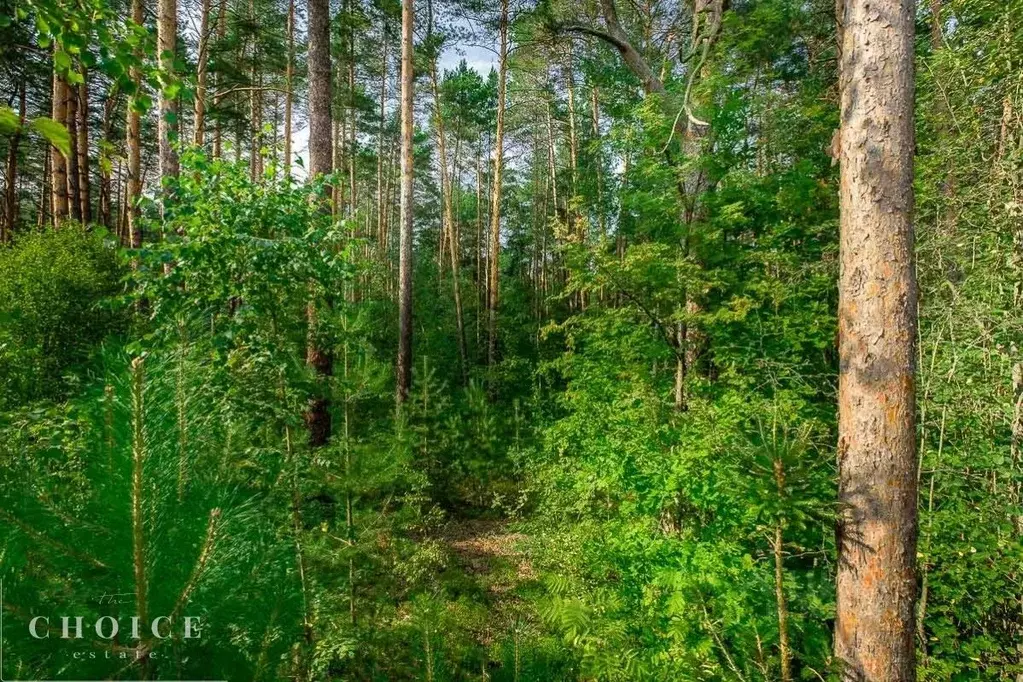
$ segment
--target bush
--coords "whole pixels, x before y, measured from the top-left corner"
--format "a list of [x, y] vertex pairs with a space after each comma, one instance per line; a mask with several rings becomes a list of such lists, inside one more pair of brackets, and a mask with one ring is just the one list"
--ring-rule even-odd
[[61, 229], [27, 233], [18, 237], [11, 247], [0, 250], [0, 407], [46, 398], [56, 398], [67, 391], [67, 376], [88, 359], [93, 349], [105, 336], [118, 330], [125, 318], [109, 303], [120, 287], [121, 272], [115, 248], [106, 243], [101, 234], [88, 231], [80, 226], [67, 225]]

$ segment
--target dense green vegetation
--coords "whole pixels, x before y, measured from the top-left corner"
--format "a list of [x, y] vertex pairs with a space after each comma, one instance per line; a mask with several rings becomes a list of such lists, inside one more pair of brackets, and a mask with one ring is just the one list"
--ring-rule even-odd
[[[840, 118], [833, 0], [734, 0], [730, 3], [618, 0], [616, 20], [662, 89], [644, 83], [607, 35], [614, 2], [512, 2], [508, 15], [509, 57], [480, 67], [457, 54], [488, 55], [502, 28], [498, 3], [440, 0], [416, 2], [412, 382], [408, 402], [394, 403], [399, 311], [399, 2], [345, 0], [330, 7], [333, 172], [308, 179], [306, 4], [274, 0], [181, 2], [173, 58], [159, 64], [156, 36], [164, 5], [145, 8], [142, 27], [121, 1], [0, 0], [0, 150], [6, 163], [0, 253], [0, 566], [4, 679], [647, 681], [651, 680], [840, 680], [832, 646], [835, 614], [839, 170], [831, 153]], [[933, 0], [917, 8], [916, 270], [920, 288], [917, 437], [919, 498], [917, 666], [919, 680], [1021, 680], [1023, 668], [1023, 1]], [[310, 415], [325, 404], [332, 430], [326, 444], [310, 443]], [[58, 83], [67, 83], [81, 113], [56, 121]], [[501, 68], [508, 75], [502, 151], [496, 151]], [[96, 637], [91, 625], [103, 615], [121, 619], [117, 638]], [[83, 616], [83, 639], [62, 639], [60, 616]], [[49, 617], [50, 639], [29, 635], [32, 617]], [[149, 636], [147, 622], [168, 616], [170, 637]], [[140, 191], [132, 192], [131, 149], [140, 156]], [[179, 172], [158, 167], [168, 148], [180, 155]], [[199, 618], [202, 636], [186, 637], [184, 617]], [[140, 640], [127, 636], [132, 615], [144, 622]], [[159, 129], [161, 99], [178, 110]]]

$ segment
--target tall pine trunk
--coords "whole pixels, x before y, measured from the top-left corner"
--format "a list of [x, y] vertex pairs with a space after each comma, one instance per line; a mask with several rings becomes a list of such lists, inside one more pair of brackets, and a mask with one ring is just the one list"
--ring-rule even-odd
[[492, 367], [496, 364], [498, 351], [497, 326], [497, 319], [499, 304], [500, 228], [502, 185], [504, 128], [508, 51], [508, 0], [501, 1], [499, 61], [494, 164], [490, 232], [488, 316], [488, 366]]
[[[141, 146], [141, 118], [138, 109], [138, 98], [142, 85], [141, 75], [139, 67], [132, 67], [130, 75], [136, 92], [128, 103], [126, 138], [127, 156], [127, 182], [125, 207], [129, 248], [140, 248], [142, 241], [141, 228], [139, 224], [138, 202], [142, 189]], [[139, 26], [144, 26], [144, 0], [132, 0], [132, 21]]]
[[293, 109], [294, 60], [295, 56], [295, 0], [289, 0], [289, 5], [287, 25], [288, 39], [288, 48], [286, 70], [286, 93], [284, 117], [284, 173], [286, 177], [291, 177], [293, 121], [292, 119]]
[[381, 31], [381, 80], [379, 94], [379, 112], [380, 118], [378, 134], [377, 183], [377, 240], [382, 253], [385, 247], [385, 226], [386, 222], [385, 211], [384, 161], [385, 153], [387, 82], [388, 72], [388, 55], [387, 26], [386, 19], [382, 22]]
[[177, 26], [177, 0], [158, 0], [157, 45], [160, 66], [164, 85], [161, 88], [160, 96], [158, 130], [160, 171], [161, 183], [170, 178], [177, 178], [179, 169], [178, 156], [174, 146], [177, 136], [177, 100], [168, 87], [169, 82], [175, 78], [174, 69], [174, 57], [176, 48]]
[[839, 143], [841, 167], [840, 198], [839, 357], [839, 502], [837, 592], [835, 655], [844, 667], [844, 678], [873, 682], [903, 682], [915, 680], [914, 624], [916, 591], [917, 491], [915, 435], [915, 346], [917, 330], [917, 290], [914, 267], [913, 193], [914, 7], [912, 0], [846, 0], [838, 15], [842, 32], [840, 55], [841, 126]]
[[414, 21], [413, 0], [403, 0], [401, 47], [401, 91], [400, 108], [401, 120], [399, 262], [399, 332], [396, 377], [396, 399], [399, 407], [407, 401], [411, 387], [412, 367], [413, 302], [412, 296], [413, 186], [413, 130], [414, 124], [413, 101], [413, 27]]
[[436, 59], [431, 60], [431, 70], [440, 173], [440, 182], [443, 205], [442, 226], [442, 233], [446, 232], [452, 275], [453, 301], [455, 306], [457, 343], [459, 355], [460, 369], [463, 386], [468, 380], [468, 363], [459, 275], [460, 265], [460, 247], [454, 217], [452, 191], [452, 179], [449, 177], [445, 134], [445, 124], [441, 106]]
[[[68, 160], [56, 146], [52, 146], [50, 155], [53, 223], [55, 227], [68, 218], [69, 212], [68, 185]], [[56, 121], [63, 124], [67, 118], [67, 98], [68, 86], [55, 67], [53, 76], [52, 99], [52, 118]]]
[[80, 212], [82, 221], [88, 223], [92, 221], [91, 200], [91, 186], [89, 156], [89, 114], [88, 75], [86, 70], [83, 66], [82, 73], [83, 81], [79, 85], [77, 91], [77, 147]]
[[[227, 7], [229, 0], [220, 0], [219, 4], [217, 24], [217, 39], [219, 44], [226, 39], [227, 31]], [[217, 159], [221, 158], [222, 152], [222, 141], [223, 135], [221, 119], [217, 116], [214, 123], [214, 132], [213, 157]], [[213, 103], [215, 108], [219, 106], [223, 96], [220, 90], [221, 83], [219, 73], [214, 73], [214, 83], [215, 93]]]
[[209, 19], [212, 9], [211, 0], [202, 0], [200, 12], [201, 16], [200, 23], [196, 71], [196, 87], [194, 101], [194, 128], [193, 143], [198, 147], [202, 147], [205, 143], [205, 120], [209, 55], [210, 32]]
[[80, 164], [81, 159], [79, 149], [80, 138], [78, 132], [79, 126], [78, 101], [78, 91], [76, 86], [66, 82], [64, 92], [66, 99], [66, 119], [60, 122], [65, 125], [69, 138], [70, 151], [67, 161], [67, 189], [70, 215], [72, 219], [79, 222], [83, 219], [81, 199]]
[[[309, 83], [309, 178], [332, 173], [332, 153], [331, 74], [330, 55], [330, 13], [329, 0], [308, 0], [308, 61]], [[309, 442], [312, 447], [322, 446], [329, 441], [331, 430], [331, 420], [325, 386], [321, 385], [319, 393], [311, 401], [306, 417], [306, 421], [310, 431]], [[310, 302], [308, 310], [309, 339], [307, 349], [307, 362], [324, 381], [332, 372], [332, 357], [328, 351], [320, 347], [316, 335], [316, 311], [315, 302]]]

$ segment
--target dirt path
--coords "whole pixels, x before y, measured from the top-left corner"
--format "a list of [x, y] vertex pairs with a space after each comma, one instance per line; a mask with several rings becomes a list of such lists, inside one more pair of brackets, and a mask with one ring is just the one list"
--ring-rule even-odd
[[508, 521], [471, 519], [450, 521], [440, 533], [440, 540], [451, 549], [464, 571], [484, 584], [492, 595], [496, 597], [513, 589], [521, 582], [535, 579], [535, 574], [530, 563], [518, 546], [525, 538], [523, 534], [510, 531]]

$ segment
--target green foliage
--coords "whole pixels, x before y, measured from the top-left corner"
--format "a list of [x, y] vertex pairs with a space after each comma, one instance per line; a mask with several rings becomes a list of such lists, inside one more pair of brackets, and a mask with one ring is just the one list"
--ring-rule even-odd
[[19, 236], [11, 247], [0, 250], [0, 406], [13, 407], [24, 401], [60, 396], [66, 389], [71, 376], [82, 369], [96, 345], [107, 336], [123, 329], [124, 317], [112, 304], [111, 297], [119, 292], [121, 271], [114, 249], [103, 234], [90, 232], [70, 224], [59, 230], [28, 233]]
[[[209, 25], [207, 126], [235, 163], [181, 146], [181, 175], [161, 178], [142, 193], [142, 248], [120, 250], [106, 234], [70, 225], [34, 233], [18, 219], [46, 209], [45, 163], [52, 147], [74, 158], [73, 140], [63, 124], [47, 118], [53, 74], [109, 90], [113, 103], [90, 121], [101, 173], [122, 178], [119, 92], [142, 114], [159, 92], [180, 99], [181, 138], [188, 139], [199, 48], [191, 31], [182, 31], [174, 79], [158, 71], [151, 27], [127, 22], [118, 3], [34, 1], [0, 16], [5, 45], [35, 44], [34, 56], [0, 59], [2, 83], [28, 82], [28, 127], [48, 143], [19, 147], [13, 244], [0, 245], [0, 577], [4, 578], [4, 671], [20, 678], [507, 681], [780, 680], [783, 600], [794, 681], [833, 678], [838, 171], [828, 152], [838, 116], [832, 0], [738, 0], [727, 4], [720, 34], [690, 53], [691, 3], [616, 3], [623, 30], [666, 90], [648, 94], [615, 47], [579, 26], [608, 27], [598, 4], [549, 0], [515, 13], [498, 255], [490, 253], [497, 76], [461, 62], [441, 75], [439, 111], [444, 116], [460, 279], [454, 282], [437, 175], [436, 130], [415, 132], [414, 387], [408, 403], [395, 411], [397, 113], [391, 110], [399, 2], [344, 2], [332, 18], [336, 174], [305, 184], [285, 177], [278, 157], [283, 93], [291, 92], [297, 128], [307, 71], [299, 35], [291, 82], [284, 82], [287, 2], [260, 0]], [[1023, 460], [1023, 229], [1023, 160], [1020, 1], [950, 0], [921, 7], [918, 47], [917, 263], [921, 292], [919, 386], [920, 499], [918, 673], [922, 680], [1016, 679], [1020, 675]], [[202, 619], [201, 640], [145, 638], [143, 644], [38, 641], [24, 635], [31, 615], [129, 618], [140, 611]], [[492, 2], [436, 2], [434, 31], [416, 47], [417, 68], [494, 29]], [[305, 418], [313, 400], [327, 402], [333, 430], [327, 445], [311, 447]], [[496, 363], [487, 360], [489, 269], [499, 274]], [[25, 131], [14, 111], [0, 106], [0, 145]], [[468, 360], [458, 353], [454, 288], [460, 293]], [[332, 358], [329, 376], [310, 367], [311, 348]], [[129, 658], [68, 658], [90, 650]]]

